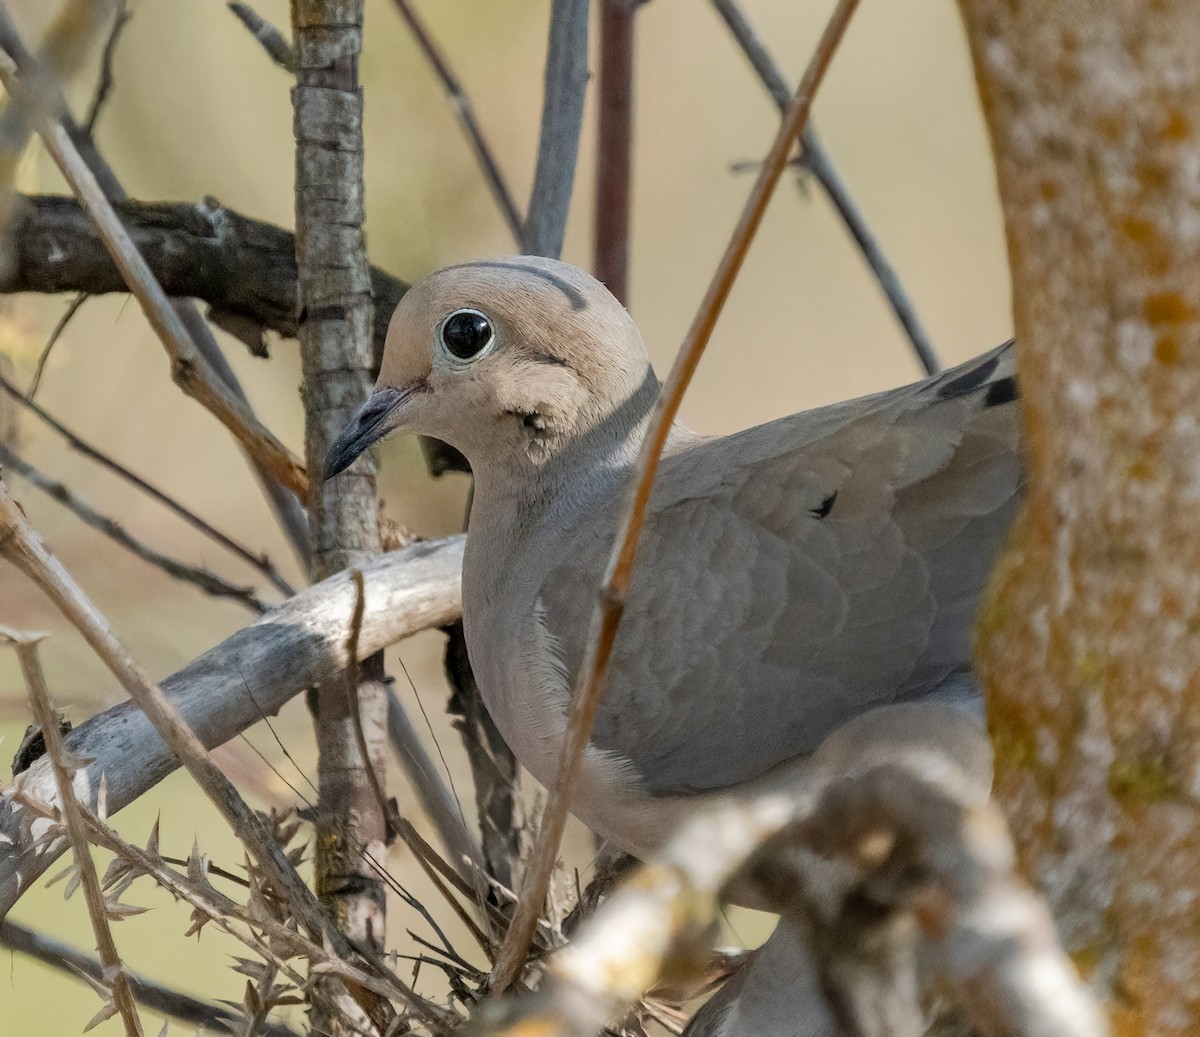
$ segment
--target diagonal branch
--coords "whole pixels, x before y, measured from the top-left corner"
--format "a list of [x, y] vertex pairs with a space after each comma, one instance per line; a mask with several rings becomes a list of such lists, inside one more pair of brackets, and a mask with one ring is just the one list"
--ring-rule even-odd
[[[245, 1032], [246, 1018], [220, 1005], [208, 1003], [132, 974], [127, 974], [130, 987], [136, 1002], [151, 1010], [214, 1032], [240, 1034]], [[103, 965], [93, 957], [42, 933], [9, 920], [0, 923], [0, 945], [8, 948], [78, 978], [79, 974], [99, 981], [103, 975]], [[296, 1031], [281, 1023], [269, 1021], [260, 1024], [261, 1033], [266, 1037], [298, 1037]]]
[[173, 377], [183, 390], [203, 404], [230, 430], [248, 452], [286, 486], [303, 499], [307, 495], [308, 480], [300, 461], [251, 413], [245, 402], [214, 377], [208, 361], [198, 352], [180, 318], [129, 237], [97, 181], [62, 126], [51, 118], [17, 75], [16, 66], [6, 52], [0, 51], [0, 83], [34, 118], [37, 129], [52, 157], [92, 218], [113, 258], [168, 352]]
[[147, 563], [165, 572], [173, 578], [192, 585], [215, 597], [229, 598], [246, 606], [259, 615], [267, 612], [269, 607], [254, 595], [253, 588], [237, 586], [206, 570], [183, 563], [148, 546], [129, 533], [115, 520], [99, 512], [64, 484], [51, 478], [0, 443], [0, 467], [10, 467], [30, 483], [69, 509], [84, 523], [100, 532]]
[[[801, 136], [801, 161], [820, 184], [862, 253], [895, 315], [908, 337], [918, 360], [928, 375], [941, 370], [941, 363], [912, 302], [845, 184], [840, 177], [814, 128], [809, 125]], [[791, 92], [785, 78], [735, 0], [712, 0], [713, 5], [782, 113], [789, 103]]]
[[46, 753], [54, 778], [60, 812], [65, 824], [85, 898], [104, 972], [103, 984], [111, 989], [112, 1002], [103, 1009], [94, 1022], [118, 1012], [122, 1015], [127, 1037], [141, 1037], [143, 1031], [127, 977], [109, 925], [108, 909], [88, 843], [87, 832], [73, 785], [75, 770], [69, 763], [62, 736], [37, 654], [37, 645], [41, 635], [20, 634], [0, 628], [0, 641], [6, 641], [15, 648], [28, 689], [31, 709], [45, 741]]
[[[341, 574], [307, 589], [164, 680], [163, 691], [206, 746], [218, 746], [278, 710], [295, 695], [346, 666], [345, 650], [355, 592], [348, 574]], [[463, 539], [419, 543], [384, 556], [364, 568], [366, 606], [359, 638], [359, 654], [365, 656], [417, 631], [440, 627], [459, 616], [459, 586]], [[72, 753], [95, 761], [79, 771], [74, 785], [83, 802], [95, 805], [103, 777], [110, 812], [124, 808], [176, 769], [179, 763], [145, 715], [129, 702], [110, 708], [77, 726], [66, 739]], [[19, 818], [0, 805], [0, 917], [58, 855], [40, 852]], [[39, 799], [54, 801], [53, 781], [41, 759], [25, 775], [24, 788]], [[12, 552], [12, 544], [0, 531], [0, 555]]]
[[471, 100], [443, 54], [409, 0], [393, 0], [394, 5], [410, 30], [416, 43], [442, 85], [459, 119], [490, 190], [515, 240], [519, 243], [522, 238], [522, 220], [496, 159], [477, 121]]
[[[48, 106], [98, 181], [106, 198], [114, 204], [124, 201], [127, 196], [122, 186], [99, 152], [91, 136], [75, 122], [54, 79], [44, 79], [42, 84], [47, 93]], [[275, 513], [281, 528], [302, 565], [308, 562], [308, 525], [299, 498], [248, 453], [247, 458]], [[172, 305], [199, 352], [213, 368], [214, 373], [235, 396], [245, 401], [245, 395], [206, 321], [190, 301], [176, 298]], [[22, 73], [29, 72], [36, 78], [39, 74], [40, 65], [27, 50], [4, 2], [0, 0], [0, 48], [8, 52]]]
[[126, 481], [182, 518], [186, 523], [259, 571], [282, 593], [289, 596], [296, 593], [265, 555], [258, 555], [234, 540], [112, 458], [90, 445], [60, 423], [29, 396], [22, 393], [0, 374], [0, 389], [29, 410], [63, 437], [72, 448]]
[[675, 415], [773, 193], [808, 116], [816, 93], [857, 4], [857, 0], [839, 0], [792, 100], [722, 260], [659, 397], [632, 476], [630, 496], [591, 621], [587, 646], [572, 693], [566, 733], [561, 750], [557, 782], [551, 788], [537, 841], [526, 872], [516, 912], [493, 973], [493, 986], [505, 990], [519, 975], [540, 915], [569, 809], [571, 795], [591, 729], [634, 566], [639, 535], [646, 516], [651, 486]]

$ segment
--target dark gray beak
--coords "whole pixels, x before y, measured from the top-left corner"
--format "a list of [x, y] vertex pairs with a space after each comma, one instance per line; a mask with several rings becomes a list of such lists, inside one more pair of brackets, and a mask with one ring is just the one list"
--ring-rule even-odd
[[392, 427], [388, 419], [412, 392], [385, 386], [377, 390], [363, 405], [331, 446], [325, 462], [324, 479], [329, 479], [345, 470], [367, 449], [386, 435]]

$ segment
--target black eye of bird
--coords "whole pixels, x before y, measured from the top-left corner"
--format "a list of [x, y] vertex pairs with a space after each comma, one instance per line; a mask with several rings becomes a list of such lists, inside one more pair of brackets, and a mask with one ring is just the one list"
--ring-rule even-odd
[[440, 333], [442, 342], [448, 352], [458, 359], [467, 360], [477, 356], [491, 344], [494, 338], [494, 330], [488, 318], [478, 311], [470, 309], [461, 309], [450, 314], [442, 323]]

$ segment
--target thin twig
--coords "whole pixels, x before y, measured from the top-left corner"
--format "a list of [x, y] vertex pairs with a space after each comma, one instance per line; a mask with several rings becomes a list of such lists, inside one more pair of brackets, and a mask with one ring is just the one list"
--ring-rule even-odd
[[115, 84], [114, 69], [115, 51], [123, 32], [131, 18], [131, 12], [128, 10], [126, 0], [119, 0], [113, 22], [102, 53], [100, 77], [87, 115], [84, 121], [82, 130], [89, 138], [94, 136], [97, 120], [110, 95]]
[[73, 299], [55, 325], [37, 360], [34, 373], [28, 389], [28, 399], [32, 400], [38, 389], [51, 353], [67, 326], [90, 295], [85, 292], [80, 292]]
[[[237, 838], [267, 875], [279, 895], [285, 899], [298, 920], [314, 939], [327, 941], [338, 955], [349, 962], [360, 956], [325, 912], [259, 816], [254, 812], [212, 760], [207, 751], [174, 703], [146, 676], [88, 598], [47, 549], [0, 482], [0, 550], [47, 594], [113, 673], [230, 826]], [[419, 1007], [417, 997], [376, 958], [367, 956], [363, 959], [388, 983], [415, 999], [413, 1005]]]
[[104, 984], [110, 988], [112, 1000], [93, 1021], [99, 1021], [112, 1013], [112, 1005], [122, 1017], [127, 1037], [141, 1037], [143, 1031], [127, 977], [109, 925], [108, 908], [88, 845], [87, 833], [73, 784], [75, 772], [65, 751], [61, 733], [37, 654], [37, 644], [42, 635], [28, 635], [0, 628], [0, 639], [8, 642], [16, 651], [29, 692], [29, 698], [34, 717], [41, 729], [57, 786], [60, 808], [72, 847], [76, 867], [84, 893], [100, 959], [105, 971]]
[[528, 254], [558, 258], [562, 249], [573, 186], [588, 75], [588, 0], [552, 0], [539, 147], [533, 187], [521, 238], [523, 251]]
[[551, 786], [538, 837], [526, 873], [514, 918], [493, 973], [493, 987], [503, 990], [518, 977], [539, 918], [556, 859], [578, 770], [591, 733], [596, 708], [627, 594], [655, 473], [675, 415], [781, 175], [808, 116], [817, 89], [857, 5], [857, 0], [839, 0], [785, 116], [717, 271], [660, 394], [631, 479], [631, 493], [591, 621], [588, 643], [572, 694], [566, 734], [561, 751], [557, 781]]
[[[428, 818], [439, 835], [443, 846], [461, 877], [471, 876], [478, 883], [478, 873], [484, 870], [482, 852], [477, 841], [467, 827], [460, 804], [441, 777], [434, 762], [421, 743], [416, 731], [399, 701], [393, 688], [387, 688], [388, 702], [388, 736], [392, 747]], [[464, 864], [464, 858], [471, 864]]]
[[[126, 973], [135, 1000], [141, 1005], [154, 1011], [203, 1028], [221, 1033], [240, 1034], [245, 1032], [246, 1018], [222, 1006], [199, 1000], [180, 991], [165, 987], [139, 976]], [[101, 980], [104, 974], [103, 966], [97, 959], [47, 935], [9, 920], [0, 922], [0, 945], [67, 973], [77, 979], [80, 973], [94, 980]], [[282, 1023], [268, 1022], [260, 1026], [263, 1037], [300, 1037], [295, 1031]]]
[[595, 217], [594, 226], [594, 274], [623, 303], [628, 303], [628, 282], [633, 121], [634, 24], [637, 0], [600, 0], [600, 67], [598, 101]]
[[253, 415], [246, 403], [213, 375], [210, 364], [196, 348], [183, 323], [129, 237], [98, 182], [61, 124], [42, 98], [35, 97], [19, 77], [12, 57], [0, 50], [0, 80], [9, 94], [26, 108], [52, 157], [100, 232], [106, 246], [170, 356], [173, 378], [182, 389], [205, 406], [228, 428], [251, 455], [302, 499], [307, 496], [308, 480], [300, 461]]
[[[927, 374], [937, 373], [942, 367], [936, 351], [894, 269], [888, 261], [878, 241], [838, 173], [815, 130], [809, 125], [801, 136], [801, 162], [817, 179], [862, 253], [896, 317], [907, 335], [919, 362]], [[785, 78], [735, 0], [712, 0], [713, 5], [782, 113], [787, 106], [792, 95]]]
[[295, 56], [291, 45], [280, 30], [260, 15], [250, 6], [237, 0], [229, 0], [227, 7], [249, 31], [273, 62], [286, 71], [293, 72], [295, 67]]
[[451, 102], [478, 162], [487, 184], [516, 242], [522, 241], [522, 220], [500, 168], [477, 120], [471, 100], [439, 47], [420, 18], [409, 0], [393, 0], [394, 5], [407, 25], [418, 47], [438, 78]]
[[127, 532], [119, 523], [97, 511], [64, 484], [51, 478], [0, 443], [0, 466], [10, 467], [32, 484], [65, 506], [86, 524], [97, 530], [144, 561], [164, 571], [173, 578], [194, 585], [212, 596], [234, 599], [260, 616], [269, 610], [269, 606], [255, 596], [252, 588], [236, 586], [205, 570], [188, 565], [147, 546]]
[[32, 400], [31, 395], [23, 394], [0, 374], [0, 389], [22, 404], [63, 437], [74, 450], [95, 461], [166, 507], [194, 528], [261, 572], [282, 593], [290, 597], [296, 590], [283, 578], [265, 555], [257, 555], [211, 525], [186, 507], [121, 464], [80, 438]]

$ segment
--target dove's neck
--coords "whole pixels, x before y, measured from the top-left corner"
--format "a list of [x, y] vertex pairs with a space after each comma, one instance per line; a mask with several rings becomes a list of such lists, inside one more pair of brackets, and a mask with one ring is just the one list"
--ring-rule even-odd
[[550, 521], [563, 527], [605, 495], [624, 484], [648, 427], [660, 385], [648, 366], [641, 381], [616, 405], [584, 416], [570, 430], [552, 430], [555, 439], [544, 452], [516, 449], [497, 450], [477, 459], [468, 456], [477, 479], [469, 533], [478, 540], [498, 536], [509, 542]]

